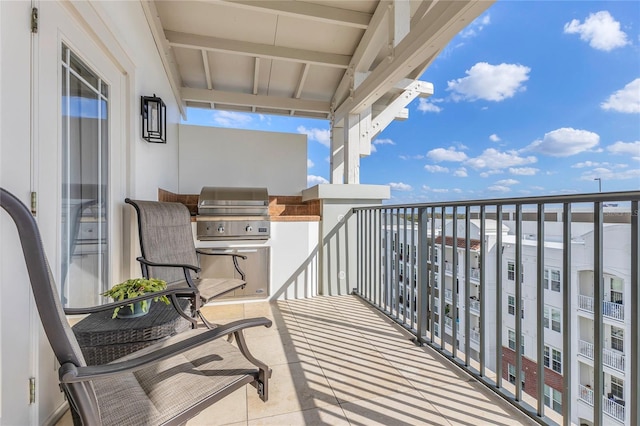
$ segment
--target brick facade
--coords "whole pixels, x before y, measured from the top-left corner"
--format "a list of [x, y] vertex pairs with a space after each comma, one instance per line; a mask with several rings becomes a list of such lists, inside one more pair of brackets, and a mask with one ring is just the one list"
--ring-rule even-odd
[[[522, 357], [522, 370], [525, 376], [524, 380], [525, 382], [524, 391], [532, 397], [537, 398], [537, 363], [525, 357]], [[548, 386], [553, 388], [560, 392], [563, 392], [563, 376], [549, 368], [545, 367], [544, 370], [544, 383]], [[502, 371], [503, 379], [508, 380], [508, 364], [515, 366], [515, 351], [514, 351], [507, 347], [502, 347]], [[563, 366], [563, 372], [565, 367]]]

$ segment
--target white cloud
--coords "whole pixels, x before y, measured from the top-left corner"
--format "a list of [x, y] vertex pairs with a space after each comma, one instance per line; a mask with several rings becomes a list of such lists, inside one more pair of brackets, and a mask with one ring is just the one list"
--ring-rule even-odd
[[236, 127], [245, 125], [251, 122], [253, 118], [251, 115], [237, 112], [227, 111], [214, 111], [212, 114], [214, 122], [220, 126], [229, 127]]
[[598, 166], [608, 164], [606, 163], [601, 163], [589, 161], [587, 161], [583, 162], [576, 163], [570, 167], [573, 168], [579, 168], [596, 167]]
[[617, 180], [636, 179], [640, 179], [640, 169], [636, 168], [625, 170], [613, 170], [605, 168], [597, 168], [590, 171], [583, 173], [580, 180], [592, 180], [596, 178], [600, 178], [603, 182], [607, 180]]
[[614, 154], [622, 154], [622, 155], [626, 154], [630, 155], [635, 158], [640, 156], [640, 141], [631, 142], [627, 143], [619, 141], [609, 146], [608, 145], [607, 150]]
[[477, 36], [479, 32], [481, 32], [484, 28], [486, 26], [490, 24], [490, 15], [487, 13], [477, 18], [462, 31], [459, 35], [463, 38], [469, 38]]
[[465, 72], [468, 76], [447, 82], [447, 90], [453, 92], [452, 99], [456, 101], [463, 100], [473, 101], [478, 100], [494, 101], [498, 102], [512, 97], [518, 92], [526, 90], [526, 87], [522, 84], [529, 79], [530, 68], [519, 64], [508, 64], [492, 65], [485, 62], [479, 62]]
[[431, 102], [427, 99], [423, 98], [419, 98], [419, 102], [417, 107], [418, 111], [420, 111], [424, 113], [429, 112], [433, 112], [437, 113], [441, 112], [443, 108], [440, 107]]
[[447, 161], [458, 162], [463, 161], [468, 158], [465, 153], [457, 151], [455, 147], [451, 147], [447, 149], [441, 148], [437, 148], [432, 150], [427, 153], [427, 157], [428, 157], [437, 162], [443, 161]]
[[504, 192], [502, 193], [510, 192], [511, 188], [507, 187], [509, 186], [494, 185], [487, 188], [489, 191], [496, 192]]
[[493, 134], [489, 136], [489, 139], [493, 142], [497, 142], [501, 141], [501, 139], [497, 134]]
[[313, 168], [315, 164], [313, 162], [311, 159], [308, 159], [307, 162], [307, 168]]
[[574, 19], [570, 22], [565, 24], [564, 28], [564, 32], [568, 34], [579, 34], [582, 41], [588, 41], [590, 46], [597, 50], [610, 51], [616, 48], [625, 46], [630, 43], [625, 32], [620, 30], [620, 23], [613, 18], [608, 11], [598, 11], [600, 12], [590, 14], [582, 24], [578, 19]]
[[449, 192], [449, 190], [444, 188], [436, 188], [432, 189], [433, 192], [438, 193], [445, 193]]
[[422, 190], [426, 191], [430, 191], [432, 189], [427, 185], [423, 185], [422, 188]]
[[493, 148], [487, 148], [480, 156], [469, 159], [464, 163], [475, 169], [481, 169], [485, 168], [498, 170], [510, 167], [534, 163], [538, 160], [534, 156], [522, 157], [515, 151], [502, 152]]
[[504, 179], [496, 182], [494, 183], [497, 185], [505, 186], [509, 186], [514, 185], [519, 183], [519, 181], [512, 179]]
[[415, 155], [411, 156], [405, 155], [399, 155], [399, 158], [403, 160], [409, 160], [413, 159], [418, 160], [423, 159], [426, 157], [423, 155]]
[[601, 108], [605, 110], [612, 110], [624, 113], [640, 113], [640, 78], [638, 78], [629, 83], [622, 89], [617, 91], [611, 95], [609, 97], [606, 101], [601, 104]]
[[483, 178], [486, 178], [492, 175], [505, 173], [501, 170], [497, 169], [492, 169], [485, 172], [480, 173], [479, 176]]
[[384, 139], [375, 139], [373, 142], [373, 144], [378, 145], [396, 145], [396, 144], [392, 139], [386, 138]]
[[532, 150], [547, 155], [557, 157], [565, 157], [577, 154], [593, 148], [597, 146], [600, 138], [598, 134], [589, 131], [570, 128], [561, 128], [556, 130], [546, 133], [542, 140], [537, 140], [530, 144], [525, 150]]
[[458, 188], [454, 188], [452, 191], [455, 193], [462, 193], [463, 191], [462, 189]]
[[306, 134], [310, 140], [318, 142], [327, 147], [330, 147], [330, 130], [326, 129], [315, 128], [309, 129], [303, 126], [299, 126], [297, 129], [298, 133]]
[[521, 167], [519, 168], [509, 168], [509, 172], [512, 174], [517, 175], [525, 175], [529, 176], [534, 175], [539, 171], [539, 169], [530, 167]]
[[454, 176], [459, 177], [467, 177], [468, 175], [466, 168], [462, 167], [461, 167], [454, 172]]
[[436, 165], [426, 165], [424, 166], [425, 170], [426, 170], [432, 173], [444, 173], [449, 172], [449, 169], [448, 168]]
[[388, 184], [392, 190], [401, 191], [410, 191], [413, 189], [412, 186], [401, 182], [391, 182]]
[[307, 182], [308, 186], [313, 186], [319, 184], [328, 184], [329, 182], [328, 180], [323, 177], [314, 175], [308, 175], [307, 178]]

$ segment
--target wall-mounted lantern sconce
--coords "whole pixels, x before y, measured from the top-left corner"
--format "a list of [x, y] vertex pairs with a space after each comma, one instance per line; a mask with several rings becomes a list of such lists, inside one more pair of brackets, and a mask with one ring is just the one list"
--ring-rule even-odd
[[166, 106], [162, 99], [158, 97], [154, 94], [153, 97], [141, 96], [141, 103], [142, 127], [142, 138], [149, 142], [156, 143], [166, 143]]

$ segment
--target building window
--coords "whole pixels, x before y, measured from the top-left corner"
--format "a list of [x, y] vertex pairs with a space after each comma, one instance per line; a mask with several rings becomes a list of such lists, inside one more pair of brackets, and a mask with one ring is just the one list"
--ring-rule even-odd
[[[515, 384], [515, 366], [511, 364], [508, 364], [508, 381], [513, 384]], [[522, 388], [524, 391], [525, 387], [525, 376], [523, 371], [521, 371], [521, 378]]]
[[560, 351], [555, 349], [551, 349], [552, 355], [552, 370], [557, 372], [561, 374], [562, 372], [562, 355]]
[[[515, 331], [508, 329], [508, 347], [511, 349], [515, 351], [516, 345]], [[524, 348], [525, 350], [524, 341], [524, 335], [522, 335], [521, 338], [521, 353], [524, 354]]]
[[562, 393], [554, 388], [550, 387], [545, 384], [544, 387], [544, 404], [552, 409], [558, 413], [562, 414]]
[[561, 285], [560, 270], [556, 269], [545, 269], [544, 274], [544, 288], [553, 290], [551, 291], [560, 292], [561, 290]]
[[507, 278], [508, 280], [513, 281], [515, 280], [515, 263], [510, 261], [508, 262], [507, 263]]
[[611, 326], [611, 348], [620, 352], [624, 352], [624, 329], [619, 327]]
[[544, 306], [544, 313], [543, 324], [545, 328], [550, 328], [554, 331], [559, 332], [561, 331], [561, 310], [551, 307]]
[[[508, 295], [508, 313], [511, 315], [515, 315], [515, 297], [511, 295]], [[521, 302], [521, 318], [524, 318], [524, 299], [522, 299]]]
[[613, 397], [617, 399], [622, 400], [624, 399], [624, 380], [618, 378], [614, 376], [611, 376], [611, 393]]
[[562, 372], [562, 353], [558, 350], [545, 345], [544, 348], [544, 366], [553, 370], [561, 374]]

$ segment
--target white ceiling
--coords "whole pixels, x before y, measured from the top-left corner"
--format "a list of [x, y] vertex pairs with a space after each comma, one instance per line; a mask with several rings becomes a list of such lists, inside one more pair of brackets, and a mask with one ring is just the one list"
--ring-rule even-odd
[[344, 116], [371, 106], [373, 111], [381, 111], [403, 92], [408, 80], [419, 77], [451, 38], [492, 4], [492, 1], [344, 0], [305, 1], [289, 0], [226, 1], [222, 0], [182, 1], [155, 0], [142, 2], [175, 93], [184, 111], [185, 106], [341, 120]]

